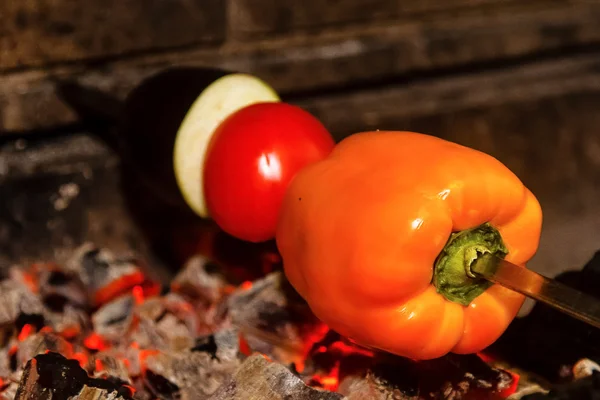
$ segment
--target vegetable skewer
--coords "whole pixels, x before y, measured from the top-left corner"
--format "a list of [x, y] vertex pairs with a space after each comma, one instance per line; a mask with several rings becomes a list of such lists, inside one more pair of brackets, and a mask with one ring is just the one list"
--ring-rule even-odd
[[[202, 191], [206, 212], [198, 212], [203, 217], [210, 216], [226, 232], [240, 239], [257, 242], [274, 239], [281, 254], [286, 277], [319, 318], [336, 331], [362, 345], [415, 359], [437, 358], [447, 353], [476, 353], [488, 347], [505, 331], [523, 303], [525, 296], [470, 273], [470, 264], [486, 253], [524, 267], [537, 250], [542, 226], [542, 212], [537, 199], [507, 167], [487, 154], [431, 136], [412, 132], [384, 131], [356, 133], [336, 144], [323, 126], [308, 113], [280, 101], [244, 106], [231, 113], [210, 132], [187, 132], [188, 137], [203, 136], [206, 151], [202, 159], [192, 159], [202, 173]], [[180, 156], [191, 154], [196, 150], [180, 148]], [[270, 168], [259, 167], [268, 155]], [[189, 178], [178, 171], [181, 183]], [[279, 171], [274, 179], [266, 171]]]

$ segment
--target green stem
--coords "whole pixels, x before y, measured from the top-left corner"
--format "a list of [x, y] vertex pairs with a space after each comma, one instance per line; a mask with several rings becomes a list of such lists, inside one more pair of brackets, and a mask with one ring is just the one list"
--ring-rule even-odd
[[484, 279], [478, 278], [472, 273], [470, 268], [473, 262], [482, 254], [490, 253], [503, 259], [508, 253], [499, 232], [487, 222], [477, 227], [459, 232], [452, 233], [447, 243], [435, 262], [433, 277], [433, 283], [439, 293], [450, 301], [458, 303], [467, 307], [473, 300], [489, 288], [492, 284]]

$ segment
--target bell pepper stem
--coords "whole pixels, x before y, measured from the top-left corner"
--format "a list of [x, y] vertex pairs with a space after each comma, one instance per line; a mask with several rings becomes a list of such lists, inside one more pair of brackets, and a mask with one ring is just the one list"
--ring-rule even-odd
[[448, 300], [462, 305], [467, 306], [477, 297], [490, 287], [492, 283], [484, 279], [476, 277], [471, 271], [471, 265], [481, 254], [490, 253], [498, 257], [503, 258], [509, 253], [498, 230], [488, 223], [476, 227], [453, 233], [434, 263], [433, 284], [439, 293]]

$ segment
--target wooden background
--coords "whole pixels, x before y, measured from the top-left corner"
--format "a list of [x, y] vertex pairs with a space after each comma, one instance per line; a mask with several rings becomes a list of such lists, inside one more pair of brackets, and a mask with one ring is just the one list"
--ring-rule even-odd
[[291, 102], [301, 105], [319, 117], [337, 138], [366, 129], [408, 129], [436, 135], [488, 152], [507, 164], [538, 195], [546, 216], [540, 251], [530, 266], [551, 276], [559, 270], [580, 267], [600, 246], [600, 2], [595, 0], [324, 0], [88, 0], [76, 2], [65, 0], [0, 1], [0, 138], [4, 147], [0, 155], [0, 262], [7, 263], [38, 257], [60, 257], [86, 238], [118, 248], [148, 251], [141, 229], [131, 217], [123, 191], [119, 156], [88, 131], [86, 123], [57, 94], [55, 80], [67, 78], [122, 99], [148, 76], [173, 66], [215, 66], [253, 73], [268, 81]]

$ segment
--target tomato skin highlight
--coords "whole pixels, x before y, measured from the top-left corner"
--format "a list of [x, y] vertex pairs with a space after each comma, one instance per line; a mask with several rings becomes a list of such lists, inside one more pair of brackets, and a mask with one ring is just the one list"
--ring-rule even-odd
[[207, 206], [211, 217], [222, 230], [234, 237], [251, 242], [263, 242], [274, 238], [282, 201], [289, 184], [298, 171], [309, 164], [326, 158], [336, 145], [332, 136], [319, 120], [300, 107], [281, 102], [252, 104], [237, 111], [224, 120], [215, 131], [208, 148], [204, 168], [204, 187]]

